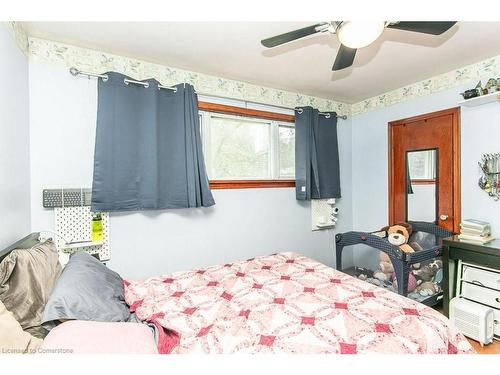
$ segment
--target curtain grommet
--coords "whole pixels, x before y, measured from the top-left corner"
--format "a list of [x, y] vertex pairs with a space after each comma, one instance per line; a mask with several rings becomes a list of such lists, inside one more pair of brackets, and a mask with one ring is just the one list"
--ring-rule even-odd
[[136, 84], [141, 85], [145, 88], [149, 88], [149, 82], [147, 82], [137, 81], [125, 78], [124, 81], [123, 79], [124, 84], [128, 86], [131, 82], [132, 83]]

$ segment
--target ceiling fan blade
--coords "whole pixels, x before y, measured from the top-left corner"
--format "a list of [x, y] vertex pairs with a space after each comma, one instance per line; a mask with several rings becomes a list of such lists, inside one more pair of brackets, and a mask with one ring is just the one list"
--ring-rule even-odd
[[325, 25], [325, 23], [320, 23], [296, 30], [265, 39], [261, 41], [262, 45], [269, 48], [277, 46], [294, 40], [302, 38], [306, 36], [314, 34], [318, 32], [316, 29], [319, 26]]
[[352, 65], [356, 54], [357, 49], [353, 49], [345, 46], [341, 44], [339, 49], [333, 66], [332, 69], [334, 71], [340, 70], [348, 67]]
[[456, 21], [402, 21], [397, 23], [388, 25], [387, 27], [390, 28], [421, 33], [436, 35], [440, 35], [448, 30], [458, 22]]

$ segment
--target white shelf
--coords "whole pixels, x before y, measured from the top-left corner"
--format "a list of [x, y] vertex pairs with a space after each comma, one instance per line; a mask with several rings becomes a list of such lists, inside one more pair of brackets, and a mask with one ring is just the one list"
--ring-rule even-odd
[[497, 101], [497, 103], [500, 99], [500, 92], [496, 92], [489, 94], [480, 96], [473, 98], [461, 101], [459, 104], [461, 106], [473, 107], [490, 103]]
[[71, 249], [87, 247], [95, 246], [99, 246], [104, 244], [104, 241], [89, 241], [85, 242], [78, 242], [66, 244], [63, 244], [62, 247], [64, 249]]
[[328, 223], [321, 224], [317, 223], [316, 226], [316, 227], [324, 229], [329, 228], [334, 228], [336, 224], [337, 223], [330, 222], [326, 222]]

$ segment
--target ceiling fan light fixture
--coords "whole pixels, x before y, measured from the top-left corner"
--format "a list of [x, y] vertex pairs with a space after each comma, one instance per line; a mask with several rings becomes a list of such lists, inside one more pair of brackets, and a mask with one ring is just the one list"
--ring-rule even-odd
[[337, 35], [340, 42], [347, 47], [352, 48], [361, 48], [367, 46], [375, 41], [382, 33], [385, 27], [385, 21], [366, 21], [345, 21], [340, 24], [337, 30]]

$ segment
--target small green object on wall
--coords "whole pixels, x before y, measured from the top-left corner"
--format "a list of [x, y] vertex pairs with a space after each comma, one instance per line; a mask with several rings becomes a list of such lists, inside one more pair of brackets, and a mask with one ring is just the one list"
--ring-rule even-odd
[[103, 233], [102, 216], [100, 212], [92, 212], [91, 230], [92, 236], [92, 241], [103, 241]]

